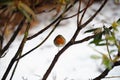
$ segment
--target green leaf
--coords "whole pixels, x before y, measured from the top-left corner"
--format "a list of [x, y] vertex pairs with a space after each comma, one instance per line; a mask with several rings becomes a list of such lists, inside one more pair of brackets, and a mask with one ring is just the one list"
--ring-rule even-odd
[[32, 19], [28, 13], [21, 8], [19, 8], [19, 11], [25, 16], [29, 23]]
[[99, 46], [100, 42], [103, 41], [102, 37], [102, 33], [100, 33], [96, 34], [96, 35], [93, 40], [93, 41], [90, 42], [90, 44], [94, 43], [95, 45]]
[[117, 50], [110, 50], [110, 54], [111, 54]]
[[120, 17], [117, 21], [118, 25], [120, 25]]
[[102, 57], [102, 62], [105, 66], [106, 68], [111, 69], [112, 68], [112, 64], [111, 60], [106, 56], [108, 55], [103, 54]]
[[25, 4], [21, 2], [20, 1], [18, 7], [24, 10], [27, 14], [31, 15], [33, 19], [36, 19], [34, 11], [28, 6]]
[[113, 22], [112, 24], [112, 28], [116, 31], [118, 31], [117, 27], [120, 26], [120, 17], [118, 20]]
[[117, 28], [119, 24], [115, 21], [112, 23], [112, 27], [115, 31], [119, 31], [118, 30]]
[[90, 57], [93, 59], [100, 59], [101, 57], [97, 55], [91, 55]]
[[93, 28], [95, 29], [91, 29], [84, 32], [84, 33], [88, 33], [93, 32], [98, 29], [101, 29], [99, 28]]
[[107, 40], [114, 41], [114, 37], [110, 36], [106, 38], [109, 39]]
[[110, 34], [111, 30], [110, 32], [110, 29], [104, 26], [103, 26], [105, 34]]
[[102, 28], [97, 28], [94, 32], [94, 34], [97, 34], [102, 32]]

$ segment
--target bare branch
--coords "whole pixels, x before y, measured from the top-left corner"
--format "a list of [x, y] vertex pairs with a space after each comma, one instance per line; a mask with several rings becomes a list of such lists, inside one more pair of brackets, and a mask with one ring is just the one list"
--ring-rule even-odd
[[104, 76], [107, 76], [110, 71], [115, 67], [120, 65], [120, 61], [118, 61], [114, 63], [112, 67], [112, 69], [106, 69], [97, 77], [92, 80], [100, 80], [104, 78], [106, 77]]
[[[23, 49], [27, 39], [28, 33], [30, 26], [30, 25], [29, 23], [26, 29], [26, 33], [25, 31], [24, 37], [20, 45], [18, 50], [10, 62], [7, 68], [7, 69], [4, 74], [1, 80], [6, 80], [7, 77], [10, 71], [13, 66], [13, 65], [15, 62], [17, 57], [21, 56]], [[20, 23], [20, 25], [21, 25], [21, 24]], [[16, 68], [16, 67], [15, 66], [15, 68]]]
[[[108, 1], [106, 0], [104, 2], [98, 10], [88, 21], [89, 22], [86, 22], [82, 25], [79, 27], [77, 27], [77, 29], [74, 34], [70, 41], [56, 54], [52, 62], [46, 72], [43, 76], [42, 80], [46, 80], [54, 67], [57, 62], [59, 58], [63, 53], [63, 52], [71, 46], [74, 42], [74, 41], [78, 35], [81, 29], [84, 27], [93, 20], [94, 17], [96, 16], [106, 3]], [[91, 21], [90, 22], [90, 20], [91, 20]]]
[[3, 55], [6, 50], [8, 50], [8, 49], [12, 43], [15, 39], [22, 27], [25, 21], [25, 17], [20, 23], [20, 24], [16, 30], [11, 38], [6, 45], [1, 51], [0, 53], [0, 57]]

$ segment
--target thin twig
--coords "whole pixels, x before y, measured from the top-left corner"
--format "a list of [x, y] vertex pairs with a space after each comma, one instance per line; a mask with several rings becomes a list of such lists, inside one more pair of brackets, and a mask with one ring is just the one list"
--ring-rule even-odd
[[108, 0], [105, 0], [103, 3], [93, 16], [90, 17], [85, 23], [80, 26], [81, 28], [81, 29], [87, 25], [85, 24], [89, 24], [96, 16], [102, 9], [104, 7]]
[[63, 19], [60, 19], [56, 24], [52, 30], [46, 37], [42, 42], [35, 47], [24, 54], [17, 59], [16, 60], [20, 59], [31, 53], [33, 51], [39, 47], [47, 40], [57, 27], [61, 21]]
[[[12, 80], [12, 79], [17, 67], [20, 60], [21, 59], [17, 60], [17, 61], [13, 70], [11, 75], [10, 80]], [[27, 39], [29, 28], [30, 28], [30, 24], [28, 22], [25, 33], [24, 34], [24, 38], [26, 36]], [[19, 55], [20, 58], [22, 53], [22, 51]], [[26, 42], [25, 40], [24, 43]]]
[[[81, 8], [81, 0], [79, 1], [78, 12], [76, 13], [80, 13], [79, 12]], [[77, 25], [79, 25], [80, 14], [78, 14], [77, 15]], [[83, 12], [84, 12], [84, 11], [83, 10]]]
[[[89, 6], [91, 0], [89, 0], [84, 11], [83, 12], [82, 16], [81, 14], [81, 20], [80, 18], [78, 25], [77, 23], [78, 26], [82, 24], [82, 21], [87, 10]], [[79, 16], [78, 15], [78, 17], [79, 17]]]
[[106, 68], [99, 76], [93, 79], [94, 80], [100, 80], [104, 78], [106, 77], [104, 76], [107, 76], [110, 71], [116, 66], [119, 66], [120, 65], [120, 61], [116, 61], [113, 65], [111, 69]]
[[[63, 52], [71, 46], [74, 42], [74, 38], [76, 38], [78, 34], [81, 29], [81, 28], [85, 27], [85, 25], [86, 25], [91, 22], [93, 18], [98, 14], [96, 13], [100, 13], [99, 12], [103, 7], [107, 1], [107, 0], [104, 1], [104, 2], [98, 10], [92, 17], [92, 18], [89, 19], [87, 23], [86, 21], [81, 27], [80, 29], [80, 27], [78, 28], [77, 29], [70, 41], [56, 54], [52, 62], [46, 72], [43, 76], [42, 80], [46, 80], [54, 67], [57, 62], [59, 58], [63, 53]], [[91, 20], [91, 21], [90, 22], [90, 20]], [[85, 23], [86, 23], [87, 24], [85, 24]], [[83, 26], [83, 27], [82, 27], [82, 26]]]
[[109, 57], [111, 62], [113, 61], [111, 56], [110, 53], [109, 47], [108, 44], [109, 44], [107, 39], [105, 39], [106, 41], [106, 46], [108, 54]]
[[86, 38], [79, 40], [76, 41], [72, 44], [77, 44], [82, 43], [91, 39], [95, 37], [95, 35], [90, 35], [92, 36], [87, 36]]
[[11, 38], [6, 45], [2, 50], [0, 53], [0, 57], [3, 55], [6, 50], [8, 50], [8, 49], [12, 43], [15, 39], [22, 27], [25, 21], [25, 18], [21, 20], [23, 21], [20, 22], [20, 24], [14, 33]]
[[19, 61], [19, 59], [16, 63], [11, 75], [10, 80], [12, 80], [13, 76], [15, 73], [15, 71], [18, 65]]
[[[70, 16], [63, 18], [64, 20], [74, 17], [79, 14], [83, 12], [86, 8], [87, 7], [84, 8], [76, 13]], [[89, 5], [89, 8], [92, 4], [91, 2]]]
[[[29, 31], [30, 26], [28, 26], [24, 35], [24, 37], [18, 49], [18, 50], [10, 62], [7, 68], [7, 69], [4, 74], [1, 80], [6, 80], [7, 77], [11, 69], [15, 62], [17, 57], [22, 54], [23, 49], [27, 39], [28, 33], [28, 29]], [[20, 23], [20, 25], [21, 25], [21, 24]]]
[[66, 44], [55, 56], [52, 62], [44, 75], [42, 79], [42, 80], [46, 80], [51, 72], [52, 70], [59, 58], [65, 50], [69, 48], [71, 44], [70, 42]]
[[43, 29], [41, 30], [37, 33], [27, 38], [27, 40], [30, 40], [36, 37], [45, 31], [57, 22], [61, 17], [60, 15], [57, 19], [56, 19], [51, 23]]
[[120, 78], [120, 76], [109, 76], [104, 78], [107, 78], [105, 79], [114, 78]]
[[53, 25], [62, 17], [63, 17], [63, 16], [66, 12], [70, 10], [70, 8], [71, 8], [76, 4], [78, 0], [75, 0], [75, 2], [69, 6], [67, 6], [69, 7], [65, 9], [63, 13], [60, 14], [62, 15], [60, 15], [52, 22], [46, 27], [35, 34], [27, 38], [27, 40], [30, 40], [36, 37], [45, 31]]

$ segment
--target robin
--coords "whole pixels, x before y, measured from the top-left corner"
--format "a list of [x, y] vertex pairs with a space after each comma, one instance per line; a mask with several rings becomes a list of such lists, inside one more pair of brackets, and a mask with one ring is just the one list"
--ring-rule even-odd
[[54, 40], [54, 44], [58, 47], [62, 47], [66, 42], [65, 38], [61, 35], [60, 35], [56, 36], [56, 38]]

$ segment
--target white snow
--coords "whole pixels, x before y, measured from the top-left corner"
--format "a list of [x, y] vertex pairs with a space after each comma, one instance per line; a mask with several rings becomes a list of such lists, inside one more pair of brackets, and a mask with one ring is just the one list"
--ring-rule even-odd
[[[66, 50], [63, 54], [59, 59], [57, 63], [49, 76], [47, 80], [55, 80], [56, 77], [56, 80], [87, 80], [92, 79], [100, 74], [97, 69], [98, 69], [98, 65], [100, 68], [100, 64], [101, 65], [99, 61], [95, 61], [90, 58], [90, 55], [94, 54], [98, 54], [95, 51], [90, 48], [87, 44], [89, 42], [84, 42], [86, 43], [79, 44], [72, 46]], [[13, 80], [40, 80], [43, 76], [44, 72], [45, 73], [53, 59], [55, 55], [58, 51], [58, 49], [53, 43], [54, 38], [59, 34], [63, 35], [66, 39], [67, 43], [68, 42], [74, 33], [76, 28], [76, 22], [75, 24], [76, 18], [72, 18], [74, 19], [69, 20], [65, 26], [62, 26], [56, 29], [55, 31], [45, 43], [37, 49], [28, 55], [21, 59], [17, 67]], [[5, 56], [6, 57], [0, 59], [0, 78], [1, 78], [11, 58], [17, 50], [18, 47], [21, 39], [22, 38], [18, 39], [12, 44], [12, 45], [8, 52], [9, 54]], [[108, 22], [111, 22], [118, 19], [120, 16], [120, 12], [115, 8], [118, 7], [120, 7], [120, 5], [118, 6], [116, 6], [113, 4], [109, 2], [107, 5], [111, 5], [112, 4], [112, 6], [105, 7], [102, 11], [102, 14], [106, 16], [107, 16], [108, 20], [109, 18]], [[49, 31], [46, 31], [41, 35], [32, 40], [27, 42], [24, 49], [23, 53], [24, 53], [31, 49], [43, 40], [48, 33], [49, 33], [51, 29], [47, 30]], [[120, 72], [119, 67], [117, 67], [111, 71], [108, 76], [119, 76]], [[32, 30], [31, 29], [31, 34], [36, 32], [40, 30], [38, 29], [45, 25], [43, 24], [36, 28]], [[81, 39], [88, 35], [84, 35], [82, 31], [77, 38], [77, 39]], [[95, 21], [95, 20], [87, 27], [89, 27], [94, 24], [97, 25], [97, 23], [102, 23], [99, 21]], [[105, 80], [119, 80], [119, 77], [118, 79], [114, 79], [110, 78], [112, 79], [102, 79]], [[104, 51], [104, 49], [97, 48], [101, 51]], [[101, 17], [101, 15], [98, 17], [103, 19], [106, 17]], [[113, 9], [111, 8], [114, 8], [114, 11], [112, 11]], [[46, 22], [45, 26], [47, 24]], [[7, 80], [9, 80], [8, 78]]]

